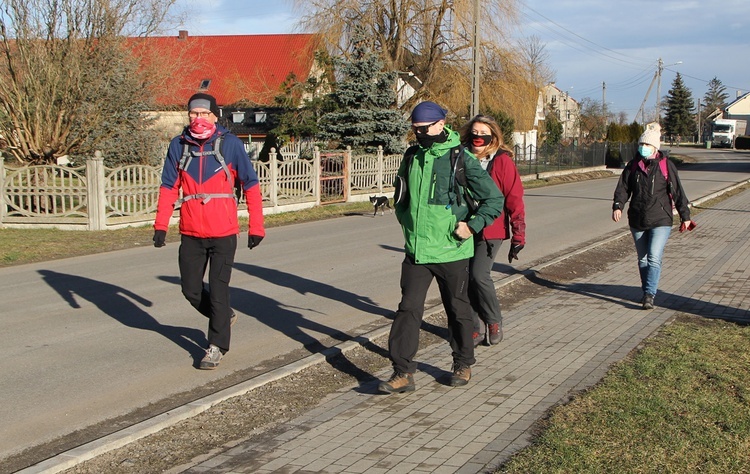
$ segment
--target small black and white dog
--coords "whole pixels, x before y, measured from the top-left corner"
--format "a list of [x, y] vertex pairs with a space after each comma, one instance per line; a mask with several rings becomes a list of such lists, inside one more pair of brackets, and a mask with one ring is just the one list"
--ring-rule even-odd
[[388, 196], [370, 196], [370, 201], [374, 207], [374, 212], [373, 217], [375, 217], [379, 208], [381, 211], [381, 215], [385, 215], [384, 214], [385, 207], [389, 209], [391, 213], [393, 212], [389, 200]]

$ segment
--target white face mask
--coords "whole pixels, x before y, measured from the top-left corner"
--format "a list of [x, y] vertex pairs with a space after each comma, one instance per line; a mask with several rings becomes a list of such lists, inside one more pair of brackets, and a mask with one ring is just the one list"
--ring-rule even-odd
[[653, 155], [655, 151], [654, 147], [650, 145], [644, 144], [640, 144], [638, 148], [638, 152], [642, 157], [647, 158]]

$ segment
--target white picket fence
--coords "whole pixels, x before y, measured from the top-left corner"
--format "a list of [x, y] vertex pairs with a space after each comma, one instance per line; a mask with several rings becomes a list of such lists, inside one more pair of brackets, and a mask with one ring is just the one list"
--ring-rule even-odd
[[[130, 165], [111, 168], [104, 165], [102, 153], [98, 152], [81, 166], [43, 165], [16, 167], [6, 164], [0, 155], [0, 204], [0, 226], [19, 228], [45, 227], [65, 229], [103, 230], [153, 222], [157, 205], [159, 188], [161, 183], [161, 168], [147, 165]], [[253, 162], [260, 184], [265, 215], [308, 208], [328, 202], [348, 202], [367, 201], [370, 195], [392, 193], [392, 186], [402, 155], [384, 155], [381, 148], [375, 155], [353, 155], [351, 150], [323, 153], [316, 147], [313, 152], [313, 159], [300, 159], [298, 150], [286, 148], [278, 152], [271, 150], [268, 162]], [[335, 172], [326, 172], [324, 168], [327, 162], [335, 162]], [[246, 205], [240, 200], [239, 215], [247, 215]], [[331, 192], [340, 194], [339, 198], [330, 199]], [[326, 185], [332, 179], [336, 180], [335, 186]]]

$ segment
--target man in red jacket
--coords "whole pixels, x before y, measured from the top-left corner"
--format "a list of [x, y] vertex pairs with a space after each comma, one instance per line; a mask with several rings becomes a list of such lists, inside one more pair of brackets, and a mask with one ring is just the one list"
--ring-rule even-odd
[[[188, 114], [190, 122], [181, 135], [173, 138], [169, 146], [163, 170], [153, 237], [154, 247], [163, 247], [173, 209], [179, 207], [180, 213], [179, 229], [181, 236], [179, 263], [182, 293], [192, 306], [209, 319], [206, 355], [200, 362], [200, 369], [215, 369], [229, 348], [231, 329], [236, 317], [230, 305], [229, 285], [237, 244], [239, 229], [235, 183], [239, 183], [247, 204], [249, 216], [248, 246], [251, 250], [260, 243], [265, 235], [260, 188], [256, 173], [240, 139], [230, 133], [217, 123], [220, 114], [215, 98], [207, 94], [197, 93], [188, 100]], [[204, 286], [203, 278], [208, 266], [208, 287]], [[178, 200], [181, 189], [183, 197]]]

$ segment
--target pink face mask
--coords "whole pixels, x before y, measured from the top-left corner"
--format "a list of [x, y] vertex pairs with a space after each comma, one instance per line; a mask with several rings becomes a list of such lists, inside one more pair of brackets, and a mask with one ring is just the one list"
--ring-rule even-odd
[[205, 118], [201, 117], [197, 117], [191, 121], [189, 127], [189, 131], [192, 136], [197, 139], [201, 140], [206, 139], [212, 136], [216, 129], [216, 124], [211, 122]]

